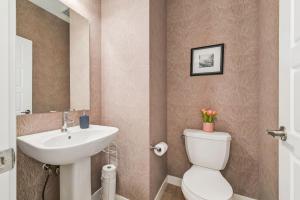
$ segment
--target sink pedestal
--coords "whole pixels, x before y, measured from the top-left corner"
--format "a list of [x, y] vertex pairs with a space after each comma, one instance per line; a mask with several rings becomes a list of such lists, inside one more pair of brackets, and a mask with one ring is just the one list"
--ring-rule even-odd
[[64, 165], [60, 166], [60, 200], [91, 200], [91, 159], [89, 156], [88, 158], [84, 158], [75, 162], [75, 163], [68, 165]]

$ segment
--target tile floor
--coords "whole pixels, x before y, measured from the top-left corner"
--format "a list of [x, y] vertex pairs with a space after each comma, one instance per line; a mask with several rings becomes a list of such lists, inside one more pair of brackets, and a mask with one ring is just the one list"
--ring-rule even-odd
[[185, 200], [183, 195], [181, 191], [181, 188], [173, 185], [168, 184], [164, 194], [162, 198], [162, 200]]

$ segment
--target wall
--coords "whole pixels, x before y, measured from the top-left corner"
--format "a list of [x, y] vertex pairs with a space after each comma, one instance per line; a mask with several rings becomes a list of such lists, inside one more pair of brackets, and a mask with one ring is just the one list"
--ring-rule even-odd
[[[167, 141], [166, 120], [166, 0], [151, 0], [150, 3], [150, 144], [154, 145], [162, 141]], [[150, 150], [150, 199], [153, 200], [164, 180], [167, 174], [167, 160], [166, 156], [158, 157]]]
[[[259, 69], [258, 56], [258, 8], [257, 1], [250, 0], [238, 1], [225, 0], [221, 1], [197, 0], [182, 1], [178, 0], [167, 0], [167, 132], [169, 146], [168, 159], [168, 174], [181, 177], [190, 166], [185, 151], [184, 142], [181, 137], [184, 128], [201, 128], [200, 108], [209, 107], [216, 109], [219, 113], [216, 130], [228, 131], [232, 135], [231, 152], [229, 162], [223, 173], [232, 186], [236, 193], [254, 198], [258, 197], [259, 154], [258, 137], [258, 104]], [[190, 48], [203, 46], [225, 42], [225, 52], [224, 75], [190, 77]]]
[[90, 61], [89, 54], [90, 56], [89, 45], [89, 24], [88, 20], [72, 10], [70, 10], [70, 83], [72, 87], [70, 89], [70, 106], [71, 110], [75, 109], [76, 110], [81, 110], [85, 109], [85, 110], [90, 108], [90, 83], [89, 79], [90, 67], [89, 68]]
[[33, 41], [33, 89], [32, 87], [33, 95], [32, 102], [33, 106], [33, 113], [48, 112], [52, 110], [61, 111], [65, 110], [70, 107], [70, 68], [69, 49], [70, 45], [69, 40], [69, 24], [66, 22], [42, 9], [34, 4], [27, 0], [17, 0], [17, 35]]
[[259, 101], [259, 113], [261, 117], [259, 121], [259, 136], [258, 138], [260, 143], [259, 154], [259, 199], [264, 200], [274, 200], [278, 199], [278, 141], [265, 134], [265, 129], [277, 129], [279, 125], [278, 122], [278, 99], [279, 95], [278, 91], [279, 83], [278, 77], [279, 55], [279, 0], [265, 0], [263, 1], [259, 1], [259, 42], [260, 46], [259, 51], [260, 80]]
[[[100, 63], [100, 39], [101, 35], [100, 8], [100, 2], [97, 0], [87, 0], [71, 1], [66, 0], [65, 2], [76, 11], [89, 20], [90, 24], [90, 70], [91, 104], [90, 119], [92, 124], [100, 124], [100, 101], [101, 103], [100, 94]], [[46, 175], [41, 169], [42, 164], [26, 156], [19, 150], [18, 153], [17, 164], [17, 190], [18, 200], [40, 200], [42, 189], [46, 176]], [[43, 114], [37, 114], [25, 116], [18, 116], [17, 129], [17, 135], [24, 135], [36, 133], [41, 131], [52, 130], [60, 128], [62, 124], [62, 113], [47, 113]], [[92, 192], [98, 189], [100, 185], [101, 168], [102, 160], [100, 155], [92, 157]], [[46, 200], [58, 200], [59, 188], [58, 178], [52, 178], [46, 192]], [[79, 112], [71, 114], [73, 119], [78, 120]]]
[[149, 75], [150, 71], [149, 66], [149, 0], [103, 0], [101, 4], [102, 35], [101, 44], [102, 49], [101, 54], [102, 68], [101, 77], [102, 99], [101, 110], [102, 124], [117, 126], [120, 130], [117, 140], [119, 154], [117, 193], [132, 200], [148, 200], [150, 195], [149, 189], [150, 185], [150, 159], [149, 150], [150, 128], [149, 93], [150, 95]]

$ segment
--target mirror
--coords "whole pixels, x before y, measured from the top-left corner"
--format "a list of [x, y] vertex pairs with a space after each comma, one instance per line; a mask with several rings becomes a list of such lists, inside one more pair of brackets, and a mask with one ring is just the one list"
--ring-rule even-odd
[[90, 110], [90, 63], [89, 40], [89, 21], [65, 5], [58, 0], [17, 0], [17, 12], [16, 19], [17, 23], [16, 54], [16, 101], [17, 115], [24, 114], [81, 110]]

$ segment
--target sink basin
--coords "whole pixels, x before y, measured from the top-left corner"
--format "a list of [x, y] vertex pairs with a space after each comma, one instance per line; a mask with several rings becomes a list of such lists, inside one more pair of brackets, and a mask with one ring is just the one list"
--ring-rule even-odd
[[18, 147], [27, 155], [43, 163], [54, 165], [65, 165], [73, 163], [77, 160], [85, 157], [89, 157], [98, 153], [110, 144], [115, 137], [118, 130], [117, 128], [104, 126], [91, 125], [89, 129], [81, 129], [78, 127], [73, 127], [68, 129], [70, 130], [66, 133], [62, 133], [60, 130], [50, 131], [44, 132], [31, 135], [23, 136], [18, 137]]
[[92, 125], [87, 129], [81, 129], [77, 127], [68, 128], [68, 132], [64, 133], [58, 130], [43, 132], [31, 135], [23, 136], [18, 137], [17, 142], [19, 148], [27, 155], [43, 163], [54, 165], [60, 165], [60, 200], [91, 200], [91, 159], [90, 157], [100, 152], [112, 142], [115, 138], [119, 129], [114, 127]]

